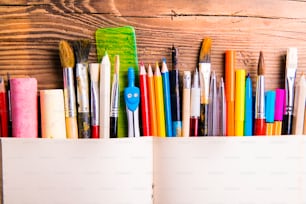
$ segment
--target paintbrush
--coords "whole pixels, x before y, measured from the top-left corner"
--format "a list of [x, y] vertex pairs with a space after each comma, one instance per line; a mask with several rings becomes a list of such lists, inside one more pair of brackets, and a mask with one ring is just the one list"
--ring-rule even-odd
[[200, 78], [201, 96], [201, 100], [200, 98], [201, 104], [200, 116], [199, 135], [202, 136], [207, 136], [208, 134], [208, 114], [209, 94], [210, 75], [211, 69], [211, 39], [209, 38], [205, 38], [202, 43], [202, 44], [199, 57], [199, 68]]
[[67, 41], [62, 40], [59, 44], [59, 51], [60, 59], [63, 70], [64, 92], [65, 115], [67, 138], [72, 138], [77, 139], [78, 137], [77, 119], [76, 104], [75, 90], [74, 83], [74, 78], [73, 69], [75, 62], [75, 60], [72, 47], [71, 47]]
[[76, 62], [76, 70], [77, 92], [78, 115], [78, 124], [79, 138], [90, 138], [91, 136], [90, 121], [89, 88], [88, 71], [88, 58], [90, 50], [90, 40], [83, 39], [85, 40], [80, 40], [74, 41], [72, 42], [75, 54]]
[[115, 55], [114, 71], [112, 84], [111, 95], [110, 117], [110, 138], [117, 138], [118, 136], [118, 121], [119, 103], [119, 98], [120, 94], [119, 89], [119, 79], [120, 63], [120, 59], [119, 55]]
[[7, 137], [9, 136], [8, 127], [8, 119], [7, 102], [6, 90], [5, 88], [4, 79], [1, 75], [0, 78], [0, 137]]
[[264, 77], [265, 69], [265, 65], [262, 51], [260, 51], [258, 66], [258, 72], [256, 89], [256, 93], [255, 112], [255, 116], [254, 131], [254, 135], [265, 135], [266, 133], [265, 114], [265, 82]]

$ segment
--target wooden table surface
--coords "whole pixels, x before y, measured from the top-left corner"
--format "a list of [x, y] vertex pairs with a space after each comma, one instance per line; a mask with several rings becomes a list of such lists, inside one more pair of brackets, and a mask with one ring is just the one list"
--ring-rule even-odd
[[179, 63], [181, 74], [183, 70], [194, 70], [197, 65], [198, 54], [201, 42], [204, 37], [209, 36], [213, 39], [212, 56], [212, 70], [216, 71], [218, 78], [224, 74], [224, 51], [230, 49], [237, 49], [237, 68], [246, 68], [250, 73], [255, 84], [259, 51], [264, 51], [266, 66], [266, 89], [273, 89], [284, 86], [285, 55], [287, 47], [293, 46], [298, 48], [299, 55], [298, 76], [304, 71], [306, 74], [306, 2], [299, 0], [255, 0], [251, 1], [231, 0], [178, 0], [174, 1], [158, 0], [135, 1], [129, 0], [41, 0], [0, 0], [0, 75], [5, 75], [9, 71], [13, 77], [29, 76], [38, 78], [39, 89], [63, 88], [62, 73], [58, 52], [58, 44], [61, 39], [72, 40], [82, 38], [90, 38], [93, 44], [90, 55], [89, 62], [96, 62], [96, 54], [94, 34], [97, 28], [130, 25], [135, 27], [137, 40], [139, 60], [148, 63], [153, 63], [163, 57], [167, 58], [171, 68], [170, 48], [173, 44], [179, 48], [180, 56]]

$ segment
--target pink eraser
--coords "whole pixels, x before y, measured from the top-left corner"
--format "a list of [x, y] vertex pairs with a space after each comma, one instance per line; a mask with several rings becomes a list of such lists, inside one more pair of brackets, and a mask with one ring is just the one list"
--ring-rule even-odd
[[34, 78], [15, 78], [10, 80], [11, 92], [11, 98], [12, 120], [12, 136], [15, 137], [34, 138], [38, 137], [38, 121], [37, 98], [37, 80]]
[[285, 100], [285, 90], [283, 89], [276, 89], [276, 93], [275, 108], [274, 120], [278, 121], [282, 121], [283, 119], [283, 115]]

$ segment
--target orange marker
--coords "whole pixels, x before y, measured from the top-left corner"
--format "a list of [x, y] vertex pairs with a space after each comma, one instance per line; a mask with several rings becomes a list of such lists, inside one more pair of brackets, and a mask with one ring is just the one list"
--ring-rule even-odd
[[155, 93], [154, 81], [153, 77], [153, 73], [151, 65], [149, 65], [148, 68], [147, 78], [147, 82], [149, 101], [149, 113], [150, 127], [151, 125], [150, 132], [150, 136], [157, 136], [157, 127], [156, 110]]
[[231, 50], [227, 50], [225, 56], [225, 84], [226, 102], [227, 112], [226, 117], [227, 115], [226, 135], [229, 136], [233, 136], [235, 133], [235, 122], [234, 124], [235, 118], [235, 110], [234, 112], [235, 106], [234, 100], [235, 98], [235, 51]]

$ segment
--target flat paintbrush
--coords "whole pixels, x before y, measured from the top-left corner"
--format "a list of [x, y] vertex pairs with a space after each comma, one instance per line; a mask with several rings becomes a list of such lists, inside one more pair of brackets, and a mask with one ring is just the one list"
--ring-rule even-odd
[[202, 43], [202, 44], [199, 57], [199, 69], [200, 77], [201, 97], [200, 119], [199, 132], [199, 136], [207, 136], [208, 134], [208, 114], [209, 94], [210, 77], [211, 67], [211, 39], [209, 38], [205, 38]]
[[73, 42], [72, 41], [76, 59], [76, 70], [77, 92], [78, 115], [78, 124], [79, 138], [91, 138], [90, 119], [89, 90], [88, 67], [88, 58], [90, 50], [91, 45], [89, 40], [78, 40]]
[[76, 106], [76, 99], [75, 95], [74, 78], [73, 69], [75, 62], [75, 60], [72, 47], [71, 47], [67, 41], [62, 40], [59, 44], [59, 51], [60, 59], [63, 70], [64, 92], [65, 115], [66, 128], [67, 138], [71, 138], [76, 139], [78, 138], [77, 117]]

